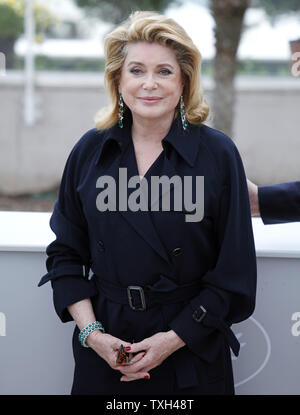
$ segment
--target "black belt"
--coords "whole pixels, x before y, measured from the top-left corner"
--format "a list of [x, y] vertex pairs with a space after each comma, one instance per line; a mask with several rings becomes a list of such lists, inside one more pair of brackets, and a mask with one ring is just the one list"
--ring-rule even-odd
[[[127, 287], [118, 286], [109, 282], [94, 274], [96, 284], [106, 297], [111, 300], [120, 304], [129, 305], [133, 310], [140, 311], [144, 311], [148, 308], [161, 304], [165, 305], [188, 300], [198, 295], [202, 284], [201, 279], [188, 284], [178, 285], [173, 281], [161, 274], [158, 282], [144, 287], [131, 285]], [[229, 326], [221, 320], [212, 316], [202, 305], [200, 308], [194, 311], [192, 316], [197, 322], [202, 323], [208, 327], [213, 327], [219, 329], [225, 336], [231, 348], [236, 356], [239, 354], [240, 344]]]
[[[168, 283], [160, 288], [153, 285], [148, 285], [143, 287], [131, 285], [127, 287], [123, 287], [115, 285], [101, 278], [97, 277], [95, 279], [96, 284], [106, 297], [111, 300], [121, 304], [128, 305], [134, 310], [139, 311], [143, 311], [149, 308], [151, 308], [160, 304], [170, 304], [188, 300], [197, 295], [202, 283], [199, 280], [189, 284], [179, 285], [169, 279], [170, 287], [167, 287]], [[163, 277], [165, 282], [167, 277]]]

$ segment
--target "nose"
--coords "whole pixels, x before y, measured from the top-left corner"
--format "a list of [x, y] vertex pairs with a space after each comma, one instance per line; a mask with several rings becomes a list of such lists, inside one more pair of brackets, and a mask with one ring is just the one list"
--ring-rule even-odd
[[152, 89], [156, 89], [157, 87], [157, 83], [155, 79], [154, 78], [153, 74], [148, 74], [146, 77], [146, 78], [143, 83], [143, 89], [147, 89], [145, 90]]

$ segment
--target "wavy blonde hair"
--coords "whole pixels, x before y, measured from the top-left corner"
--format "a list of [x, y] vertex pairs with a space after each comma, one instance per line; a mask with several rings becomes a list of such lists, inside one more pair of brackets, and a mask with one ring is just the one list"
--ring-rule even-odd
[[[118, 86], [121, 74], [122, 67], [126, 57], [128, 43], [133, 42], [142, 41], [157, 42], [173, 50], [180, 66], [184, 84], [183, 94], [186, 118], [191, 124], [200, 124], [207, 119], [209, 111], [209, 106], [204, 98], [201, 80], [201, 55], [198, 49], [182, 27], [172, 19], [151, 11], [135, 11], [124, 22], [105, 37], [104, 44], [106, 61], [105, 66], [104, 85], [109, 94], [111, 102], [109, 106], [100, 109], [96, 114], [94, 119], [97, 130], [109, 128], [116, 124], [118, 120], [118, 103], [119, 99]], [[179, 108], [175, 107], [174, 120], [179, 113]], [[124, 102], [124, 117], [129, 109]]]

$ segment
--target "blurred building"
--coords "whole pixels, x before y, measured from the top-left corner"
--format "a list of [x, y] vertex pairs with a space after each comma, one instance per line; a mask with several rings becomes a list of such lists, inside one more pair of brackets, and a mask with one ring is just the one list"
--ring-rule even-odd
[[[46, 38], [43, 43], [35, 45], [36, 54], [59, 57], [96, 57], [103, 56], [103, 35], [108, 32], [112, 25], [97, 18], [87, 18], [83, 9], [77, 7], [72, 0], [35, 0], [44, 5], [60, 19], [60, 24], [45, 33]], [[246, 30], [241, 41], [238, 52], [239, 59], [272, 60], [290, 60], [289, 41], [300, 37], [300, 16], [292, 15], [281, 17], [276, 24], [272, 26], [263, 10], [249, 8], [245, 17]], [[165, 14], [169, 17], [173, 18], [182, 25], [198, 47], [204, 59], [212, 59], [214, 55], [214, 41], [213, 32], [214, 22], [208, 8], [187, 0], [181, 7], [170, 7]], [[21, 37], [16, 44], [15, 51], [18, 55], [23, 55], [25, 50], [25, 40]]]
[[[36, 103], [37, 121], [32, 125], [26, 125], [23, 120], [24, 98], [24, 71], [7, 71], [6, 76], [0, 76], [1, 99], [0, 104], [0, 192], [10, 195], [44, 191], [59, 184], [66, 159], [76, 141], [90, 128], [94, 127], [94, 116], [99, 108], [107, 104], [108, 98], [103, 86], [103, 72], [97, 70], [93, 72], [49, 71], [40, 70], [35, 72], [34, 85], [34, 98]], [[236, 77], [237, 101], [235, 114], [233, 139], [236, 143], [241, 154], [248, 177], [259, 185], [300, 179], [299, 155], [300, 151], [299, 134], [297, 130], [299, 115], [300, 89], [300, 77], [292, 76], [288, 68], [290, 58], [288, 41], [300, 35], [300, 22], [295, 18], [282, 19], [280, 25], [272, 28], [261, 11], [249, 9], [245, 24], [252, 25], [245, 34], [239, 50], [239, 58], [262, 59], [266, 62], [276, 59], [281, 60], [286, 68], [285, 77], [271, 77], [269, 72], [266, 76]], [[103, 54], [103, 35], [112, 28], [110, 24], [93, 18], [87, 19], [82, 9], [75, 7], [72, 0], [38, 0], [46, 5], [60, 19], [60, 23], [47, 31], [43, 42], [34, 44], [35, 54], [58, 59], [67, 57], [78, 61], [83, 58], [84, 63], [89, 59], [99, 60]], [[198, 46], [204, 59], [211, 59], [214, 52], [213, 43], [213, 21], [207, 9], [187, 1], [182, 7], [168, 9], [165, 15], [172, 17], [182, 25]], [[210, 74], [203, 77], [205, 94], [210, 105], [213, 87]], [[26, 42], [22, 36], [16, 43], [15, 50], [20, 56], [26, 52]]]
[[[34, 44], [34, 50], [36, 55], [41, 55], [51, 57], [79, 57], [96, 58], [103, 57], [104, 53], [103, 46], [103, 35], [111, 28], [111, 24], [104, 22], [94, 18], [87, 18], [83, 10], [77, 7], [72, 0], [35, 0], [48, 8], [53, 15], [57, 17], [58, 22], [45, 32], [43, 42]], [[22, 35], [15, 44], [15, 53], [20, 56], [24, 56], [26, 49], [26, 41]]]

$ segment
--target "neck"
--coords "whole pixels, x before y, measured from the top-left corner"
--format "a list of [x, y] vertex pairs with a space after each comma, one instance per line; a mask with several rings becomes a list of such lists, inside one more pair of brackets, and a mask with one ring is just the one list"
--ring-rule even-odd
[[174, 112], [170, 116], [159, 119], [143, 119], [135, 115], [132, 116], [132, 128], [131, 133], [133, 142], [138, 144], [143, 143], [153, 143], [157, 144], [161, 143], [162, 139], [166, 136], [170, 129], [174, 118]]

